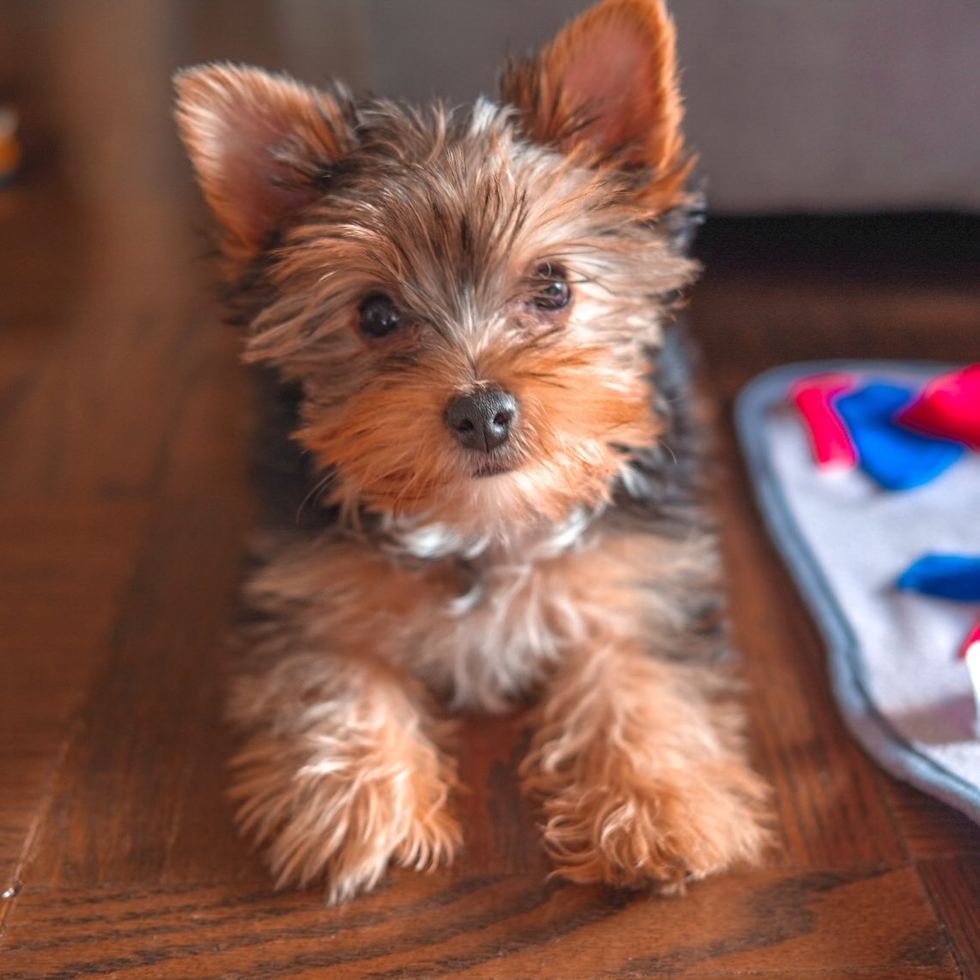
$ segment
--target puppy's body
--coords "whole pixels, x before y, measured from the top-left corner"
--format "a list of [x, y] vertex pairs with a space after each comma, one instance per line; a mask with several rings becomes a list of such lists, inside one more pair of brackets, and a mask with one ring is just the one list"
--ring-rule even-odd
[[333, 901], [375, 884], [391, 860], [425, 869], [450, 859], [462, 836], [450, 808], [456, 777], [438, 704], [494, 712], [530, 694], [539, 697], [535, 735], [520, 778], [544, 809], [546, 845], [562, 874], [574, 880], [672, 886], [759, 854], [764, 786], [745, 766], [739, 717], [719, 655], [715, 543], [700, 506], [691, 420], [676, 385], [676, 354], [665, 352], [664, 324], [671, 301], [696, 272], [676, 244], [676, 215], [686, 207], [671, 24], [656, 0], [607, 0], [567, 29], [538, 59], [509, 67], [500, 105], [482, 100], [467, 114], [355, 101], [339, 86], [322, 93], [258, 71], [213, 67], [182, 75], [180, 123], [207, 195], [226, 229], [226, 251], [249, 360], [271, 365], [299, 393], [297, 438], [322, 470], [321, 492], [336, 520], [318, 531], [279, 536], [247, 591], [260, 618], [253, 635], [254, 667], [235, 687], [231, 713], [250, 734], [237, 766], [242, 822], [265, 844], [280, 883], [326, 877]]

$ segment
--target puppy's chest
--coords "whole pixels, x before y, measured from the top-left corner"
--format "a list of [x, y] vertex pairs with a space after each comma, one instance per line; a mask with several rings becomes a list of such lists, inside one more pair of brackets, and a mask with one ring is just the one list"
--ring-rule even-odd
[[608, 560], [594, 547], [586, 547], [546, 560], [522, 563], [507, 555], [488, 555], [472, 561], [450, 560], [403, 580], [404, 588], [416, 590], [419, 599], [411, 626], [388, 649], [388, 656], [420, 677], [456, 705], [491, 711], [503, 710], [512, 699], [532, 692], [547, 670], [571, 646], [587, 642], [630, 603], [621, 588], [614, 600], [607, 585], [596, 589], [586, 569]]
[[548, 600], [540, 589], [540, 571], [525, 567], [493, 567], [484, 562], [446, 559], [433, 566], [402, 573], [400, 585], [412, 599], [409, 615], [400, 623], [388, 618], [385, 635], [378, 638], [387, 658], [417, 676], [456, 706], [493, 711], [504, 710], [508, 701], [532, 688], [547, 663], [555, 658], [561, 643]]

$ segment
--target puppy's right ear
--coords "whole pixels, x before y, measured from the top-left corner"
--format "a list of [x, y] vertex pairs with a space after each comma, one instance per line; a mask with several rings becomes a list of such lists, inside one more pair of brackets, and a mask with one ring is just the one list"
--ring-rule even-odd
[[178, 126], [206, 198], [226, 233], [225, 251], [233, 263], [245, 262], [265, 248], [290, 216], [320, 197], [332, 165], [354, 146], [355, 108], [349, 92], [337, 85], [329, 94], [300, 84], [287, 77], [257, 69], [220, 65], [210, 65], [180, 71], [175, 78]]
[[683, 107], [678, 85], [675, 28], [662, 0], [604, 0], [566, 26], [550, 45], [533, 58], [513, 61], [505, 69], [501, 82], [503, 100], [519, 109], [522, 127], [530, 138], [572, 155], [588, 166], [611, 166], [628, 170], [641, 179], [638, 203], [654, 217], [687, 201], [684, 185], [694, 162], [684, 153], [681, 125]]

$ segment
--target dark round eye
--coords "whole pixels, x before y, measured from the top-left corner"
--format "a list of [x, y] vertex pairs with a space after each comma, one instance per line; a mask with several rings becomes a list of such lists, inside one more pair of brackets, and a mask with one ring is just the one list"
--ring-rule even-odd
[[563, 270], [547, 264], [537, 268], [534, 279], [536, 286], [531, 301], [536, 308], [542, 311], [551, 312], [558, 311], [567, 307], [571, 299], [571, 289]]
[[363, 300], [359, 308], [359, 327], [362, 333], [373, 339], [377, 339], [387, 336], [399, 328], [404, 320], [401, 312], [389, 296], [383, 293], [372, 293]]

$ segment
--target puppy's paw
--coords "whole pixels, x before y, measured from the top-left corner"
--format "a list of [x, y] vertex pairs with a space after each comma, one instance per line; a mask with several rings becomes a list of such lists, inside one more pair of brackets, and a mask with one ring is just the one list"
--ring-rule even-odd
[[341, 903], [376, 886], [391, 862], [422, 871], [450, 863], [462, 837], [459, 824], [447, 810], [448, 795], [455, 784], [454, 765], [428, 742], [406, 738], [398, 742], [361, 746], [321, 735], [304, 738], [303, 744], [255, 739], [234, 761], [239, 774], [231, 795], [241, 801], [239, 817], [243, 830], [263, 844], [278, 887], [292, 885], [305, 886], [323, 877], [329, 904]]
[[578, 883], [602, 883], [638, 889], [653, 883], [660, 893], [682, 893], [687, 880], [699, 879], [737, 864], [755, 864], [770, 844], [770, 834], [765, 825], [765, 803], [769, 791], [763, 780], [746, 767], [735, 765], [713, 772], [676, 772], [623, 780], [614, 785], [588, 785], [576, 782], [564, 784], [542, 802], [545, 816], [544, 844], [556, 865], [556, 874]]

